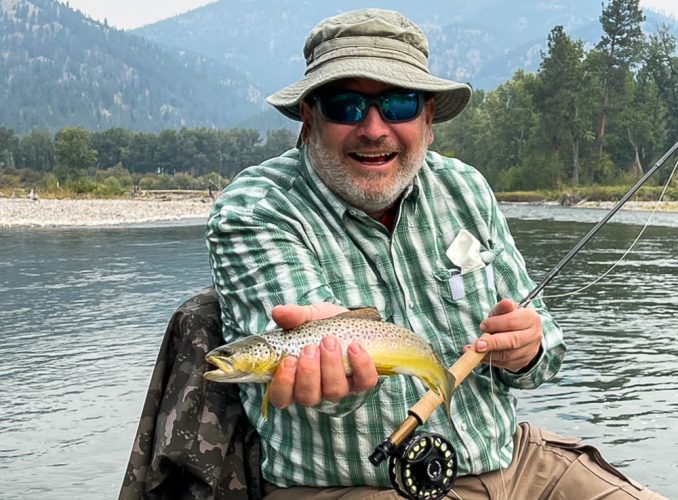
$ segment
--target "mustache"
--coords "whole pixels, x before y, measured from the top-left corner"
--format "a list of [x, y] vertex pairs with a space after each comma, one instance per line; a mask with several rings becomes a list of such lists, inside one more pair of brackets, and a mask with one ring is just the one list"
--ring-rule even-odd
[[347, 146], [346, 149], [351, 151], [363, 149], [384, 150], [395, 152], [401, 152], [401, 146], [394, 141], [384, 138], [380, 138], [376, 140], [372, 140], [367, 138], [359, 138]]

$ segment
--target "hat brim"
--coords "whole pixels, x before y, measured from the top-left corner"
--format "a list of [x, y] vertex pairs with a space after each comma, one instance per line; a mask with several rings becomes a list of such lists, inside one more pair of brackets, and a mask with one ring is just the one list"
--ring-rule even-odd
[[452, 119], [464, 109], [471, 97], [471, 88], [466, 84], [436, 77], [427, 72], [413, 66], [405, 65], [400, 61], [386, 59], [379, 57], [361, 57], [359, 58], [345, 58], [327, 63], [301, 80], [290, 85], [269, 96], [266, 100], [283, 114], [294, 120], [301, 121], [300, 110], [300, 102], [314, 90], [334, 81], [350, 78], [362, 78], [378, 81], [398, 87], [433, 93], [435, 101], [435, 114], [432, 122], [438, 123]]

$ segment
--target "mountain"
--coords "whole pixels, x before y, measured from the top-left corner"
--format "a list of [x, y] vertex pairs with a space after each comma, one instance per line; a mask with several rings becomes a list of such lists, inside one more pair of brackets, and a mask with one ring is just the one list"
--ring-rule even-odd
[[187, 51], [168, 50], [135, 34], [124, 32], [93, 21], [79, 12], [53, 0], [0, 0], [0, 102], [0, 123], [21, 133], [36, 128], [56, 129], [65, 126], [79, 126], [94, 130], [121, 127], [142, 131], [158, 131], [165, 128], [192, 127], [232, 127], [261, 110], [263, 105], [262, 93], [246, 75], [230, 66]]
[[[304, 70], [302, 48], [306, 35], [319, 20], [339, 12], [366, 7], [378, 7], [399, 10], [418, 24], [428, 36], [431, 48], [430, 65], [432, 72], [440, 76], [468, 82], [475, 88], [493, 89], [500, 83], [510, 78], [519, 67], [531, 71], [537, 70], [549, 31], [557, 25], [562, 25], [571, 37], [583, 39], [588, 45], [596, 45], [602, 33], [599, 21], [602, 3], [589, 0], [527, 0], [519, 2], [508, 2], [501, 0], [420, 0], [416, 2], [401, 0], [343, 0], [340, 10], [335, 3], [292, 0], [221, 0], [176, 17], [137, 29], [135, 33], [163, 46], [186, 49], [218, 61], [226, 62], [246, 73], [268, 94], [298, 79]], [[646, 11], [648, 32], [653, 32], [662, 22], [671, 23], [671, 19]]]
[[[319, 20], [340, 12], [370, 6], [399, 10], [422, 27], [431, 42], [430, 66], [433, 74], [470, 83], [475, 88], [491, 89], [510, 78], [518, 68], [537, 70], [549, 31], [556, 25], [563, 25], [570, 36], [584, 40], [589, 47], [599, 41], [601, 4], [590, 0], [525, 0], [517, 3], [498, 0], [417, 0], [344, 0], [341, 4], [304, 0], [221, 0], [183, 14], [130, 32], [118, 30], [92, 20], [56, 0], [0, 0], [0, 124], [21, 133], [37, 128], [57, 129], [66, 126], [80, 126], [94, 131], [115, 127], [154, 132], [167, 128], [192, 127], [249, 127], [263, 131], [283, 127], [299, 127], [264, 103], [264, 96], [298, 79], [304, 72], [302, 49], [306, 35]], [[659, 25], [673, 20], [647, 11], [646, 31], [654, 33]]]

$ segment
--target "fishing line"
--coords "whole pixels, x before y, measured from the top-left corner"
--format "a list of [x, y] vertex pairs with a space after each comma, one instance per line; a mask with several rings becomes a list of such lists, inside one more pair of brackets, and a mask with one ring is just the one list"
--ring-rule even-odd
[[[500, 457], [501, 455], [501, 451], [499, 441], [499, 431], [497, 422], [496, 411], [496, 405], [493, 405], [492, 409], [495, 434], [495, 440], [497, 444], [497, 456]], [[490, 388], [491, 394], [494, 394], [494, 380], [492, 367], [492, 350], [488, 354], [488, 364], [490, 368]], [[499, 469], [502, 485], [505, 500], [508, 500], [504, 475], [503, 472], [503, 468], [500, 467]]]
[[560, 294], [542, 295], [542, 299], [558, 298], [572, 296], [582, 292], [599, 282], [614, 270], [618, 265], [622, 263], [631, 252], [646, 230], [649, 226], [660, 205], [665, 194], [673, 178], [678, 170], [678, 160], [674, 165], [670, 175], [661, 192], [659, 197], [656, 202], [652, 211], [637, 236], [625, 252], [614, 264], [598, 277], [589, 283], [580, 288], [573, 291]]

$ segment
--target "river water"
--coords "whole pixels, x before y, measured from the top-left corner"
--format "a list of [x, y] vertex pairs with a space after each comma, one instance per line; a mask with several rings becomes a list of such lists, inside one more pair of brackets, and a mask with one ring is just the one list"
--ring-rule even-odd
[[[180, 302], [210, 283], [202, 226], [165, 226], [110, 229], [0, 230], [0, 498], [100, 499], [117, 497], [147, 387], [167, 320]], [[658, 214], [626, 259], [594, 286], [572, 296], [548, 299], [555, 317], [564, 328], [570, 351], [557, 379], [535, 391], [518, 391], [520, 417], [560, 433], [584, 437], [600, 448], [607, 459], [629, 475], [671, 498], [678, 498], [678, 394], [678, 348], [675, 341], [678, 304], [678, 214]], [[606, 212], [600, 210], [504, 205], [513, 233], [534, 278], [539, 281]], [[545, 293], [552, 295], [577, 290], [602, 274], [618, 260], [638, 234], [648, 212], [623, 212], [561, 273]]]

